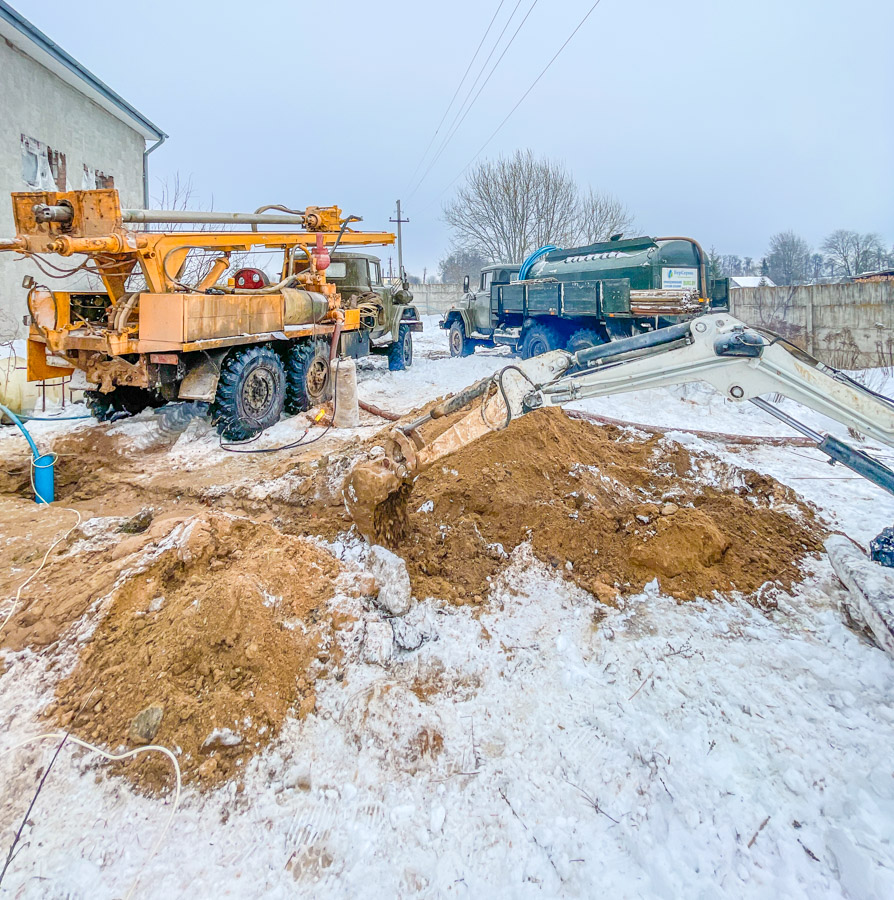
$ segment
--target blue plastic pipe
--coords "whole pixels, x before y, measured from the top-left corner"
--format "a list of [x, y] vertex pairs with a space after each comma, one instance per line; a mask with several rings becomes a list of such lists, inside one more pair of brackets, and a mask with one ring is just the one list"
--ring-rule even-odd
[[35, 503], [52, 503], [54, 499], [54, 472], [55, 454], [51, 453], [42, 455], [33, 439], [18, 416], [5, 406], [0, 403], [0, 411], [7, 415], [20, 430], [28, 442], [33, 456], [33, 484], [35, 491]]
[[527, 279], [531, 269], [538, 260], [552, 251], [559, 249], [556, 245], [545, 245], [536, 250], [527, 257], [522, 264], [518, 274], [518, 280], [521, 281]]

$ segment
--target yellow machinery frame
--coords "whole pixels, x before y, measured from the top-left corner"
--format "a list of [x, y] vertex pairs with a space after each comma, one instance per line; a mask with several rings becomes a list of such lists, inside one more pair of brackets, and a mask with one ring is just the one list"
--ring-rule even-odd
[[[352, 231], [338, 206], [285, 210], [280, 214], [189, 213], [176, 211], [122, 210], [116, 189], [63, 192], [20, 192], [12, 194], [16, 238], [0, 241], [0, 250], [17, 252], [40, 263], [45, 254], [88, 257], [79, 267], [100, 277], [110, 301], [107, 323], [72, 322], [70, 291], [59, 292], [31, 283], [27, 302], [31, 318], [27, 357], [29, 381], [70, 375], [69, 366], [83, 368], [103, 366], [117, 383], [142, 384], [143, 376], [126, 377], [132, 364], [117, 358], [130, 354], [158, 354], [170, 357], [157, 362], [172, 362], [171, 354], [331, 333], [360, 327], [358, 310], [342, 310], [339, 296], [316, 263], [320, 249], [333, 246], [391, 245], [395, 240], [393, 233]], [[215, 284], [229, 265], [229, 254], [259, 248], [284, 250], [283, 283], [271, 291], [239, 291], [232, 285]], [[274, 290], [288, 284], [327, 304], [324, 312], [303, 322], [287, 324], [287, 292]], [[195, 286], [182, 285], [177, 276], [193, 250], [220, 252], [208, 275]], [[150, 231], [127, 228], [129, 222], [170, 222], [251, 225], [251, 230]], [[127, 280], [140, 270], [147, 287], [136, 295], [127, 291]], [[294, 248], [302, 248], [307, 258], [306, 269], [292, 276]], [[301, 230], [256, 230], [260, 224], [302, 225]], [[140, 319], [152, 323], [151, 337], [141, 334]], [[118, 317], [114, 313], [125, 304], [128, 315]]]

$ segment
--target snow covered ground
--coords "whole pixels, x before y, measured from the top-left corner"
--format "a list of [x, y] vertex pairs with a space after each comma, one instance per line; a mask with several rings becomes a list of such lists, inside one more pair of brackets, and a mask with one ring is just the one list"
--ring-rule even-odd
[[[766, 613], [733, 596], [678, 605], [652, 585], [619, 609], [608, 609], [543, 567], [521, 545], [482, 614], [419, 597], [406, 621], [428, 639], [416, 652], [397, 650], [347, 664], [343, 683], [327, 682], [313, 716], [288, 723], [279, 740], [249, 765], [241, 794], [233, 784], [205, 797], [187, 789], [157, 856], [148, 858], [171, 807], [137, 796], [116, 778], [95, 779], [92, 758], [64, 750], [40, 796], [0, 897], [123, 897], [139, 874], [135, 896], [158, 897], [590, 897], [894, 897], [894, 765], [889, 748], [894, 715], [894, 662], [843, 625], [828, 562], [820, 560], [801, 586]], [[759, 446], [738, 449], [673, 431], [679, 441], [704, 448], [733, 463], [769, 472], [801, 493], [850, 535], [864, 542], [894, 519], [894, 499], [807, 449]], [[391, 374], [378, 358], [360, 365], [360, 396], [400, 413], [471, 383], [506, 363], [504, 350], [451, 360], [436, 317], [428, 317], [413, 369]], [[590, 411], [645, 424], [743, 434], [788, 433], [750, 404], [736, 406], [696, 387], [650, 392], [582, 403]], [[45, 661], [24, 654], [0, 678], [0, 752], [41, 730], [34, 715], [52, 696]], [[53, 748], [18, 750], [0, 760], [3, 853]], [[349, 566], [363, 562], [359, 545], [334, 546]], [[274, 428], [276, 442], [298, 427], [284, 422]]]

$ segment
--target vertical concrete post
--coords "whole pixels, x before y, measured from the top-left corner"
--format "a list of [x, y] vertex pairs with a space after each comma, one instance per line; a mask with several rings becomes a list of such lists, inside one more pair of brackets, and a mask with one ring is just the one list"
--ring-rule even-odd
[[816, 337], [814, 329], [814, 320], [813, 291], [808, 289], [803, 291], [799, 290], [795, 293], [805, 295], [805, 322], [807, 350], [811, 355], [815, 355], [815, 349]]

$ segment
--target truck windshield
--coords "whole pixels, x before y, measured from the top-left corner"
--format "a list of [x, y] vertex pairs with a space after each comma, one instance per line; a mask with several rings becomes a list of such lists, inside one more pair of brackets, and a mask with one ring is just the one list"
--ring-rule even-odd
[[331, 280], [344, 278], [346, 274], [346, 263], [342, 261], [343, 262], [332, 261], [325, 271], [326, 278]]

